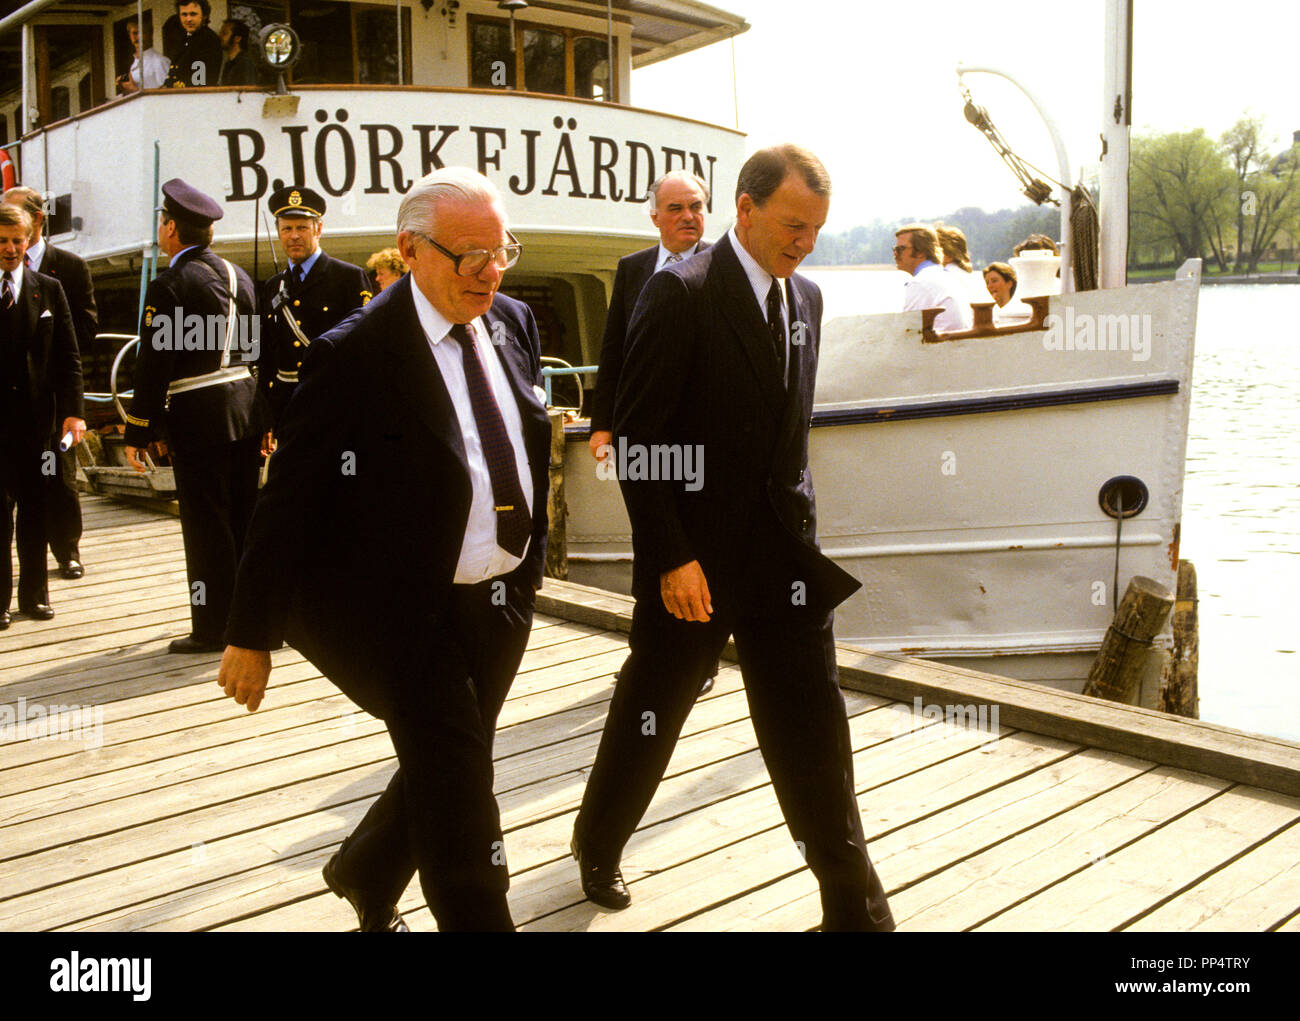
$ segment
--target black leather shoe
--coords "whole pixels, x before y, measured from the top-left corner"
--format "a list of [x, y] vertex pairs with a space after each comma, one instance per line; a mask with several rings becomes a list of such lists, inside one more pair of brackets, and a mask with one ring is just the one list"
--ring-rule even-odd
[[409, 928], [402, 918], [395, 905], [375, 905], [366, 903], [366, 893], [346, 886], [338, 878], [336, 872], [339, 855], [336, 851], [323, 868], [322, 875], [328, 888], [339, 897], [348, 901], [357, 913], [359, 921], [359, 930], [363, 932], [409, 932]]
[[571, 843], [571, 850], [579, 868], [582, 889], [587, 899], [600, 906], [615, 911], [624, 909], [630, 905], [631, 899], [618, 865], [604, 866], [592, 863], [585, 859], [578, 846], [575, 835]]
[[5, 630], [9, 628], [11, 621], [11, 617], [8, 611], [0, 611], [0, 630]]
[[68, 580], [77, 580], [84, 576], [84, 566], [78, 561], [74, 559], [60, 564], [59, 572], [61, 577]]
[[45, 603], [39, 603], [28, 606], [24, 606], [20, 605], [19, 609], [21, 613], [31, 619], [44, 621], [52, 619], [55, 615], [54, 611], [50, 605]]
[[221, 641], [211, 642], [197, 639], [192, 635], [173, 640], [169, 643], [168, 652], [178, 654], [222, 652], [226, 646]]
[[697, 697], [702, 696], [708, 693], [713, 689], [714, 683], [714, 679], [711, 675], [710, 677], [706, 677], [698, 693]]

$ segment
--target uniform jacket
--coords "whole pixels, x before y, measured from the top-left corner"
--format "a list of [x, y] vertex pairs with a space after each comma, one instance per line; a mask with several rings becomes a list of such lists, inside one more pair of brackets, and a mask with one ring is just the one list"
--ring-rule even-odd
[[[209, 26], [203, 25], [192, 34], [186, 35], [183, 30], [166, 49], [166, 53], [172, 64], [166, 85], [180, 87], [217, 86], [223, 55], [219, 37]], [[196, 68], [196, 64], [202, 64], [202, 73]]]
[[[279, 427], [277, 447], [246, 540], [225, 640], [242, 648], [274, 649], [284, 640], [299, 650], [362, 708], [384, 718], [403, 686], [426, 676], [431, 628], [450, 594], [472, 497], [461, 432], [452, 403], [415, 311], [409, 274], [311, 344], [299, 387]], [[519, 409], [534, 488], [534, 530], [525, 560], [502, 581], [515, 586], [540, 586], [545, 557], [550, 429], [546, 411], [534, 388], [540, 383], [540, 343], [529, 307], [498, 293], [484, 319], [493, 335], [505, 336], [499, 351]]]
[[[291, 311], [309, 341], [332, 329], [350, 312], [364, 305], [371, 297], [370, 283], [364, 269], [333, 257], [322, 251], [296, 293], [290, 281], [288, 268], [268, 279], [261, 287], [259, 304], [263, 317], [261, 356], [258, 361], [258, 385], [271, 410], [273, 419], [277, 424], [292, 393], [307, 351], [294, 335], [285, 318]], [[282, 280], [290, 294], [289, 305], [277, 311], [272, 308], [272, 300], [279, 290]]]
[[17, 315], [12, 336], [0, 339], [3, 345], [18, 343], [25, 346], [28, 396], [33, 413], [30, 432], [18, 438], [38, 446], [46, 442], [66, 417], [84, 417], [82, 373], [71, 313], [64, 292], [57, 279], [26, 269], [15, 309]]
[[[633, 529], [634, 563], [633, 592], [639, 598], [659, 598], [659, 575], [693, 560], [699, 560], [712, 594], [739, 602], [767, 594], [763, 566], [778, 559], [807, 584], [807, 605], [836, 606], [860, 585], [817, 549], [814, 487], [808, 467], [808, 440], [816, 375], [822, 303], [817, 285], [797, 275], [790, 278], [790, 322], [804, 324], [791, 332], [789, 384], [784, 389], [766, 321], [727, 235], [705, 252], [654, 274], [643, 290], [632, 317], [613, 416], [617, 452], [625, 442], [651, 452], [666, 445], [703, 457], [699, 479], [631, 479], [627, 459], [620, 463], [620, 482]], [[773, 603], [789, 605], [789, 591], [774, 594]]]
[[[140, 346], [134, 372], [134, 394], [127, 420], [125, 443], [140, 448], [156, 437], [163, 423], [170, 442], [192, 448], [215, 445], [258, 435], [266, 426], [257, 413], [256, 384], [250, 374], [238, 381], [195, 389], [168, 397], [168, 384], [219, 369], [225, 332], [207, 325], [228, 314], [228, 276], [222, 260], [206, 245], [186, 250], [148, 285], [140, 334]], [[247, 274], [236, 266], [236, 308], [240, 321], [231, 350], [230, 367], [249, 367], [257, 355], [252, 343], [255, 314], [253, 285]], [[197, 314], [205, 326], [202, 343], [195, 342], [196, 333], [187, 338], [183, 321], [177, 330], [178, 308], [181, 321]]]
[[[591, 415], [591, 431], [607, 431], [611, 429], [614, 402], [623, 361], [628, 324], [642, 289], [655, 271], [659, 248], [658, 244], [649, 248], [621, 258], [618, 264], [608, 309], [601, 349]], [[702, 252], [710, 246], [710, 242], [700, 241], [695, 251]]]

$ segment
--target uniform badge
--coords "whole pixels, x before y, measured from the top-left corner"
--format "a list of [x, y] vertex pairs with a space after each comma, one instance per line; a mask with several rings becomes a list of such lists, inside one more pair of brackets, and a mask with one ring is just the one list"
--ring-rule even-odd
[[152, 326], [152, 320], [156, 310], [153, 306], [146, 306], [144, 312], [144, 323], [146, 327]]
[[371, 292], [367, 290], [362, 290], [360, 294], [362, 301], [362, 306], [366, 305], [370, 301], [373, 296]]
[[289, 205], [296, 207], [302, 205], [302, 198], [300, 193], [296, 189], [290, 193], [288, 200]]

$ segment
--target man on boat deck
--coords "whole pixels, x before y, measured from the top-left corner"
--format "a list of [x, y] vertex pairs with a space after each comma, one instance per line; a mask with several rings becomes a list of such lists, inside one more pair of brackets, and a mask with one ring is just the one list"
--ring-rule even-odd
[[210, 9], [209, 0], [177, 0], [177, 15], [181, 32], [170, 29], [171, 18], [164, 27], [165, 54], [171, 60], [171, 68], [165, 84], [169, 87], [196, 87], [217, 85], [222, 62], [222, 47], [218, 35], [209, 27]]
[[970, 296], [952, 275], [944, 272], [938, 237], [932, 227], [913, 223], [895, 232], [897, 244], [892, 248], [896, 266], [910, 276], [904, 287], [904, 311], [942, 308], [934, 323], [936, 332], [953, 332], [973, 328], [973, 311], [970, 304]]
[[354, 907], [361, 931], [406, 931], [396, 905], [415, 872], [440, 930], [510, 930], [509, 881], [499, 812], [492, 791], [495, 723], [523, 655], [545, 560], [550, 429], [542, 399], [539, 334], [530, 308], [497, 292], [522, 249], [507, 229], [502, 196], [486, 177], [464, 168], [442, 168], [413, 185], [398, 210], [397, 244], [410, 272], [311, 345], [300, 386], [285, 412], [240, 569], [218, 684], [251, 712], [261, 703], [271, 668], [270, 650], [291, 643], [362, 708], [385, 721], [399, 764], [387, 788], [324, 868], [325, 884]]
[[235, 573], [257, 490], [258, 439], [265, 424], [257, 410], [256, 384], [247, 366], [253, 361], [254, 289], [248, 275], [211, 251], [212, 223], [224, 215], [216, 201], [177, 178], [164, 183], [157, 241], [171, 261], [146, 289], [133, 397], [124, 438], [127, 461], [143, 473], [142, 449], [157, 438], [164, 425], [174, 470], [190, 594], [191, 635], [171, 641], [169, 653], [219, 652], [234, 585]]
[[895, 927], [882, 883], [870, 861], [855, 793], [852, 742], [837, 675], [832, 610], [861, 586], [816, 547], [815, 495], [808, 467], [808, 439], [817, 366], [822, 303], [818, 287], [793, 271], [814, 246], [829, 211], [830, 179], [819, 159], [797, 146], [784, 145], [755, 152], [738, 173], [735, 226], [707, 251], [655, 274], [645, 286], [632, 317], [614, 411], [614, 431], [628, 451], [676, 451], [681, 465], [694, 458], [697, 470], [669, 478], [630, 472], [620, 480], [632, 528], [634, 609], [629, 642], [631, 656], [621, 672], [575, 826], [572, 844], [584, 893], [595, 903], [617, 910], [631, 903], [619, 866], [623, 851], [655, 793], [695, 697], [699, 675], [733, 636], [754, 729], [789, 831], [820, 886], [823, 930], [889, 931]]
[[[274, 191], [268, 201], [287, 262], [286, 268], [265, 281], [260, 290], [260, 307], [263, 316], [262, 345], [258, 366], [259, 389], [269, 405], [273, 431], [298, 384], [299, 373], [311, 341], [334, 327], [352, 311], [366, 304], [371, 298], [370, 282], [363, 268], [327, 255], [320, 246], [326, 202], [318, 192], [304, 186], [290, 185]], [[263, 454], [270, 454], [275, 442], [270, 431], [263, 439]]]

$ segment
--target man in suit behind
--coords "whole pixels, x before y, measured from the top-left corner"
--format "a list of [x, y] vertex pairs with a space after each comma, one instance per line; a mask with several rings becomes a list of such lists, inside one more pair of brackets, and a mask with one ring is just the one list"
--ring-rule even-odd
[[824, 929], [889, 930], [894, 926], [883, 888], [869, 859], [856, 801], [850, 735], [835, 666], [831, 613], [859, 584], [817, 550], [808, 450], [822, 305], [818, 287], [793, 272], [815, 243], [829, 209], [830, 179], [815, 155], [788, 144], [754, 153], [738, 177], [736, 224], [706, 252], [651, 277], [634, 311], [615, 407], [614, 429], [620, 449], [677, 453], [671, 463], [695, 466], [675, 479], [619, 476], [633, 529], [635, 605], [629, 643], [632, 653], [620, 676], [575, 828], [574, 846], [584, 890], [594, 902], [617, 909], [631, 901], [617, 866], [623, 849], [653, 797], [695, 695], [695, 680], [733, 634], [756, 735], [786, 822], [821, 887]]
[[656, 271], [707, 249], [710, 243], [703, 241], [704, 213], [709, 201], [709, 186], [699, 177], [683, 169], [669, 172], [657, 179], [650, 187], [650, 217], [660, 234], [660, 243], [622, 258], [618, 264], [608, 309], [593, 400], [589, 446], [595, 458], [603, 459], [611, 439], [614, 402], [622, 366], [628, 325], [642, 288]]
[[[258, 364], [259, 389], [270, 406], [273, 430], [297, 385], [299, 372], [311, 341], [339, 323], [348, 313], [371, 300], [370, 282], [363, 268], [327, 255], [320, 246], [326, 204], [321, 194], [307, 187], [290, 185], [271, 193], [268, 202], [287, 261], [285, 268], [262, 283], [259, 302], [263, 317], [263, 342]], [[263, 440], [263, 453], [269, 454], [273, 448], [273, 437], [270, 433]]]
[[260, 704], [270, 672], [270, 651], [287, 640], [361, 707], [386, 722], [399, 763], [390, 784], [323, 870], [327, 886], [354, 906], [362, 931], [405, 930], [396, 903], [415, 872], [440, 930], [509, 930], [508, 877], [499, 815], [492, 791], [494, 725], [525, 649], [544, 565], [550, 430], [540, 391], [540, 342], [529, 307], [497, 292], [521, 248], [508, 231], [501, 195], [487, 178], [464, 168], [443, 168], [425, 177], [406, 194], [398, 212], [397, 244], [411, 272], [311, 345], [299, 388], [287, 407], [240, 571], [218, 684], [251, 712]]
[[[70, 305], [79, 353], [84, 358], [90, 351], [98, 326], [98, 316], [90, 270], [85, 260], [73, 253], [57, 248], [42, 236], [45, 224], [44, 205], [40, 194], [33, 189], [19, 186], [4, 193], [3, 203], [23, 206], [33, 219], [33, 235], [25, 257], [26, 267], [58, 280]], [[59, 564], [60, 574], [64, 579], [75, 580], [84, 575], [79, 546], [83, 525], [76, 480], [76, 457], [74, 449], [58, 450], [61, 433], [52, 439], [52, 448], [56, 453], [57, 472], [49, 476], [46, 498], [47, 536], [50, 550]]]
[[[133, 397], [124, 437], [127, 461], [142, 473], [141, 451], [165, 429], [172, 457], [190, 592], [191, 633], [168, 644], [170, 653], [184, 654], [220, 651], [239, 559], [257, 491], [259, 435], [264, 424], [257, 408], [256, 384], [248, 367], [254, 359], [254, 290], [248, 275], [212, 251], [213, 222], [224, 215], [219, 203], [177, 178], [162, 184], [164, 199], [157, 240], [171, 262], [147, 287]], [[204, 323], [202, 343], [194, 345], [191, 324]]]
[[0, 512], [4, 542], [0, 582], [6, 597], [0, 607], [0, 631], [10, 626], [9, 608], [13, 586], [10, 546], [13, 536], [13, 509], [17, 504], [17, 535], [20, 572], [18, 605], [20, 612], [37, 621], [54, 617], [47, 591], [45, 500], [48, 489], [44, 479], [53, 469], [53, 452], [48, 448], [57, 421], [59, 434], [71, 433], [75, 445], [84, 436], [82, 377], [71, 312], [59, 281], [24, 267], [24, 257], [33, 226], [30, 215], [22, 207], [0, 203]]

